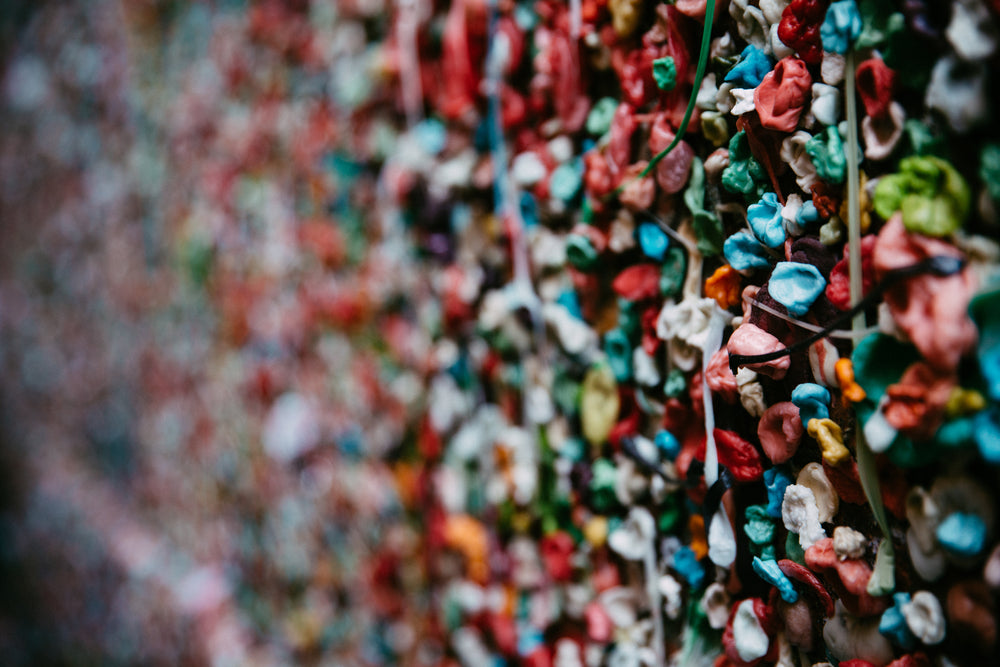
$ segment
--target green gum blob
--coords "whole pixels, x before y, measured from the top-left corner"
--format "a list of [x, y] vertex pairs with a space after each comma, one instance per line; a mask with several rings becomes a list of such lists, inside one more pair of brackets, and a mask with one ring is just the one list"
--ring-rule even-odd
[[901, 160], [899, 172], [882, 178], [877, 185], [874, 196], [874, 208], [880, 216], [887, 219], [897, 211], [901, 211], [903, 223], [908, 231], [936, 237], [952, 234], [961, 227], [969, 211], [971, 203], [971, 191], [962, 176], [947, 162], [940, 158], [932, 156], [912, 156]]
[[659, 515], [657, 519], [659, 530], [666, 534], [673, 533], [680, 523], [682, 513], [680, 503], [676, 494], [667, 497], [660, 509]]
[[684, 251], [678, 246], [674, 245], [669, 248], [664, 258], [661, 269], [660, 286], [661, 294], [666, 297], [675, 297], [680, 293], [685, 279], [686, 267], [686, 257]]
[[657, 87], [661, 90], [668, 91], [673, 90], [676, 85], [677, 79], [677, 74], [676, 65], [673, 58], [669, 56], [653, 60], [653, 77]]
[[763, 560], [775, 560], [775, 554], [773, 543], [775, 532], [775, 523], [767, 514], [765, 505], [751, 505], [745, 510], [746, 522], [743, 528], [750, 542], [751, 552]]
[[700, 122], [702, 132], [705, 138], [715, 146], [720, 147], [726, 144], [729, 140], [729, 128], [724, 115], [718, 112], [710, 111], [703, 111], [701, 115]]
[[766, 187], [767, 176], [763, 167], [752, 155], [745, 131], [740, 131], [729, 140], [729, 164], [723, 171], [721, 180], [724, 188], [730, 192], [743, 194], [748, 201], [756, 201]]
[[810, 156], [820, 178], [830, 183], [837, 184], [844, 183], [846, 172], [846, 162], [844, 146], [837, 126], [830, 126], [806, 142], [805, 151]]
[[884, 43], [888, 37], [889, 20], [892, 14], [893, 4], [887, 0], [861, 0], [857, 3], [859, 12], [862, 19], [862, 31], [854, 45], [855, 49], [860, 50], [875, 47]]
[[618, 103], [613, 97], [604, 97], [596, 102], [592, 108], [586, 120], [586, 131], [592, 135], [601, 136], [609, 131]]
[[566, 253], [567, 259], [572, 266], [581, 271], [590, 271], [596, 267], [599, 259], [599, 253], [594, 247], [589, 238], [581, 234], [571, 234], [567, 237], [566, 248]]
[[681, 396], [685, 393], [687, 386], [687, 382], [684, 374], [680, 369], [674, 368], [668, 374], [664, 389], [664, 392], [667, 398], [677, 398]]
[[604, 458], [595, 460], [592, 467], [592, 478], [590, 486], [592, 505], [595, 510], [601, 513], [607, 512], [615, 507], [617, 503], [615, 492], [616, 469], [613, 463]]
[[702, 161], [698, 158], [693, 158], [688, 185], [683, 196], [685, 204], [693, 215], [692, 225], [696, 235], [698, 250], [705, 256], [709, 257], [718, 255], [722, 252], [724, 240], [724, 230], [721, 220], [718, 215], [705, 209], [704, 205], [705, 195], [705, 174]]
[[799, 543], [798, 536], [796, 533], [789, 532], [786, 538], [785, 545], [785, 549], [786, 557], [802, 565], [806, 565], [804, 560], [805, 552]]

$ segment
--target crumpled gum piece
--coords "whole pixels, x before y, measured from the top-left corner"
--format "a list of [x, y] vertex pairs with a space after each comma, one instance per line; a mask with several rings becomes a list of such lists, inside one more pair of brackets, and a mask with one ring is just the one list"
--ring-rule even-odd
[[854, 0], [839, 0], [830, 4], [820, 31], [824, 51], [840, 54], [846, 53], [853, 41], [857, 39], [862, 29], [862, 21]]
[[806, 487], [793, 484], [786, 487], [782, 509], [782, 520], [784, 525], [789, 531], [797, 534], [799, 543], [803, 549], [808, 549], [820, 540], [827, 539], [826, 534], [819, 521], [818, 509], [812, 491]]
[[779, 61], [772, 71], [768, 73], [754, 91], [754, 105], [760, 117], [761, 123], [765, 128], [791, 133], [796, 127], [811, 90], [812, 80], [805, 62], [793, 57], [786, 57]]
[[778, 29], [778, 36], [782, 43], [795, 50], [801, 59], [810, 64], [817, 64], [822, 60], [823, 50], [820, 34], [820, 27], [824, 19], [828, 3], [822, 0], [794, 0], [784, 9]]
[[793, 603], [797, 601], [799, 597], [798, 593], [790, 581], [784, 574], [779, 567], [776, 561], [772, 560], [761, 560], [758, 556], [754, 556], [752, 566], [755, 572], [764, 580], [776, 588], [779, 592], [781, 599], [788, 603]]
[[[903, 330], [931, 366], [942, 371], [950, 371], [956, 368], [961, 357], [974, 347], [977, 339], [977, 331], [966, 311], [976, 287], [975, 275], [967, 268], [959, 273], [943, 277], [928, 275], [915, 277], [891, 288], [885, 293], [885, 301], [898, 327]], [[954, 246], [938, 240], [906, 232], [901, 217], [898, 213], [892, 217], [879, 234], [873, 253], [874, 269], [879, 277], [889, 270], [912, 265], [929, 257], [940, 255], [961, 256]]]
[[753, 664], [767, 655], [771, 642], [755, 610], [760, 604], [761, 600], [753, 598], [747, 598], [734, 607], [731, 617], [724, 634], [723, 642], [726, 648], [726, 654], [730, 659]]
[[835, 371], [842, 395], [845, 400], [855, 403], [862, 401], [866, 398], [866, 394], [864, 390], [855, 380], [853, 368], [853, 364], [850, 358], [845, 357], [837, 360], [835, 364]]
[[953, 233], [960, 228], [969, 212], [971, 201], [971, 192], [965, 180], [951, 164], [936, 156], [911, 156], [901, 160], [898, 172], [882, 178], [876, 187], [874, 201], [875, 209], [881, 217], [888, 219], [897, 211], [901, 211], [903, 224], [908, 231], [938, 237]]
[[705, 280], [704, 291], [705, 296], [716, 300], [720, 307], [727, 310], [740, 302], [742, 279], [740, 274], [731, 265], [725, 264], [718, 268]]
[[[866, 617], [882, 613], [888, 606], [888, 602], [883, 598], [872, 597], [866, 590], [873, 571], [863, 559], [852, 559], [840, 560], [834, 551], [832, 538], [824, 538], [807, 548], [805, 554], [806, 565], [815, 572], [828, 574], [827, 581], [840, 595], [840, 599], [851, 613], [857, 616]], [[833, 574], [837, 577], [829, 576]]]
[[761, 479], [763, 475], [763, 468], [759, 453], [752, 444], [733, 432], [716, 428], [713, 433], [717, 444], [719, 462], [727, 467], [737, 481], [743, 482], [756, 481]]
[[597, 446], [603, 443], [611, 432], [617, 419], [620, 407], [620, 401], [616, 382], [609, 366], [599, 365], [592, 368], [585, 376], [581, 390], [581, 406], [580, 411], [583, 435], [591, 445]]
[[837, 557], [841, 560], [863, 558], [865, 554], [868, 540], [864, 534], [847, 526], [838, 526], [834, 529], [833, 536], [833, 547]]
[[850, 458], [850, 452], [843, 443], [842, 429], [837, 423], [828, 418], [823, 419], [815, 418], [810, 420], [807, 426], [808, 433], [819, 443], [824, 461], [833, 467]]
[[807, 193], [811, 191], [812, 187], [819, 179], [815, 166], [805, 147], [811, 136], [807, 131], [798, 131], [782, 140], [780, 156], [783, 161], [789, 165], [796, 177], [796, 183]]
[[882, 160], [888, 158], [896, 147], [902, 137], [906, 121], [906, 111], [899, 103], [892, 101], [885, 116], [878, 118], [867, 116], [861, 120], [861, 132], [865, 148], [865, 157], [871, 160]]
[[[668, 155], [661, 159], [656, 168], [656, 181], [666, 194], [674, 194], [681, 191], [687, 183], [694, 154], [693, 148], [686, 142], [681, 140]], [[670, 126], [666, 114], [660, 114], [654, 123], [650, 135], [649, 143], [653, 156], [669, 146], [675, 137], [675, 133]]]
[[612, 16], [612, 24], [616, 33], [621, 37], [627, 37], [633, 33], [637, 29], [641, 16], [641, 11], [643, 4], [642, 0], [608, 0], [608, 9]]
[[907, 368], [899, 382], [887, 387], [885, 404], [881, 408], [888, 423], [902, 434], [918, 440], [926, 440], [933, 436], [940, 426], [945, 416], [945, 408], [953, 390], [957, 387], [957, 377], [951, 373], [942, 373], [923, 362], [916, 362]]
[[864, 660], [873, 665], [882, 666], [887, 665], [894, 657], [893, 648], [887, 639], [879, 633], [879, 618], [860, 618], [849, 612], [841, 599], [836, 604], [836, 615], [826, 623], [823, 629], [823, 635], [829, 654], [841, 665], [852, 659]]
[[[755, 325], [745, 322], [736, 329], [728, 341], [727, 348], [730, 355], [756, 355], [784, 349], [784, 345], [775, 337]], [[790, 365], [790, 360], [787, 355], [776, 360], [753, 364], [749, 364], [745, 366], [758, 373], [776, 380], [783, 379]]]
[[699, 603], [708, 620], [710, 627], [717, 630], [724, 628], [727, 622], [730, 611], [730, 598], [723, 585], [718, 582], [713, 582], [706, 589]]
[[902, 605], [902, 612], [906, 620], [907, 625], [912, 633], [925, 644], [932, 645], [940, 643], [945, 638], [945, 626], [944, 615], [940, 603], [935, 595], [927, 591], [917, 591], [912, 597], [910, 603]]
[[736, 271], [749, 273], [756, 269], [762, 269], [771, 267], [772, 259], [762, 244], [752, 235], [744, 230], [729, 236], [724, 242], [723, 250], [726, 260]]
[[775, 266], [768, 284], [768, 291], [773, 298], [786, 308], [791, 315], [798, 317], [806, 314], [825, 289], [827, 285], [826, 281], [815, 266], [798, 262], [780, 262]]
[[856, 88], [867, 115], [875, 119], [882, 119], [888, 112], [892, 99], [896, 76], [894, 71], [886, 65], [882, 58], [874, 56], [858, 64], [856, 71]]
[[747, 220], [754, 234], [759, 241], [769, 248], [777, 248], [783, 244], [786, 237], [781, 213], [782, 207], [775, 194], [768, 192], [758, 202], [748, 207], [747, 212]]
[[806, 142], [805, 149], [815, 166], [817, 175], [826, 182], [839, 185], [844, 182], [846, 174], [846, 160], [844, 143], [836, 126], [831, 126], [817, 134]]
[[799, 409], [792, 402], [784, 401], [775, 404], [768, 408], [761, 417], [758, 424], [758, 437], [765, 453], [774, 464], [783, 463], [791, 458], [798, 449], [804, 430], [799, 414]]
[[813, 493], [817, 506], [820, 523], [826, 523], [830, 522], [839, 509], [839, 498], [824, 471], [822, 465], [816, 462], [811, 462], [802, 468], [796, 479], [796, 484], [809, 488]]

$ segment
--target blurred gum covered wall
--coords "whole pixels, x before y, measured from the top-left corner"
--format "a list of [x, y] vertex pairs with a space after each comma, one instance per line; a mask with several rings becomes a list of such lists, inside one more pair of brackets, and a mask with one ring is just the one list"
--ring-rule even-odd
[[988, 664], [997, 653], [1000, 546], [996, 514], [1000, 463], [1000, 133], [995, 124], [1000, 4], [994, 0], [74, 0], [0, 3], [0, 665], [396, 665], [941, 667]]

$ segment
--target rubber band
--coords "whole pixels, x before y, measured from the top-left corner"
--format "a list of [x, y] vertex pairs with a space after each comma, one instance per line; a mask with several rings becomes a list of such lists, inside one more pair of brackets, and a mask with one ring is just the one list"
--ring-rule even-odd
[[868, 307], [875, 305], [885, 291], [897, 283], [910, 278], [926, 274], [941, 276], [952, 275], [962, 270], [966, 264], [966, 259], [941, 255], [931, 257], [915, 264], [886, 272], [881, 282], [865, 297], [849, 310], [843, 312], [832, 320], [826, 327], [806, 338], [782, 349], [767, 353], [755, 355], [730, 355], [729, 364], [731, 372], [735, 375], [739, 367], [776, 360], [806, 348], [822, 338], [826, 338], [842, 324], [854, 318], [857, 323], [856, 315], [863, 314]]
[[[749, 304], [798, 327], [814, 332], [819, 332], [823, 331], [823, 327], [800, 320], [767, 305], [751, 297], [744, 295], [743, 302]], [[876, 325], [859, 331], [840, 329], [834, 330], [828, 333], [826, 337], [851, 340], [859, 338], [863, 338], [873, 333], [877, 333], [879, 329]]]

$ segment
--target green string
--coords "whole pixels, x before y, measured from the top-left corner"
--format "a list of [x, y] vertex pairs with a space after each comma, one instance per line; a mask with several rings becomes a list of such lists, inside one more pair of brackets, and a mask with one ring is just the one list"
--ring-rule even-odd
[[672, 151], [681, 141], [685, 133], [696, 103], [697, 96], [701, 86], [707, 64], [708, 56], [710, 48], [711, 34], [714, 23], [715, 0], [707, 0], [704, 25], [697, 68], [691, 96], [682, 120], [674, 138], [668, 146], [651, 158], [648, 164], [639, 175], [620, 185], [614, 190], [611, 196], [619, 195], [625, 188], [630, 183], [645, 177], [656, 167], [658, 163]]

